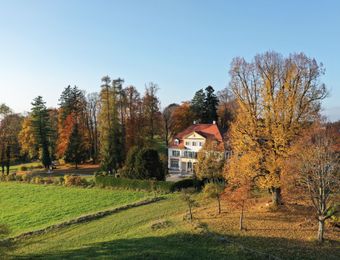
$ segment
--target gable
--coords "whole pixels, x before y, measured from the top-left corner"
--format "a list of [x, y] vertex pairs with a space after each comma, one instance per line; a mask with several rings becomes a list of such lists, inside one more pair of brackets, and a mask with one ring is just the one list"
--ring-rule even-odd
[[193, 132], [183, 137], [183, 139], [200, 139], [204, 140], [206, 139], [205, 137], [201, 135], [196, 132]]

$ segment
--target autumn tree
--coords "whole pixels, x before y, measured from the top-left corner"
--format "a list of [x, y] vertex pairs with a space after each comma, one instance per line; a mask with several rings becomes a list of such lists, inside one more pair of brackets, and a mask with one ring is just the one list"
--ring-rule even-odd
[[[82, 161], [89, 157], [89, 153], [91, 146], [89, 142], [89, 138], [88, 123], [86, 109], [87, 104], [84, 92], [80, 90], [77, 86], [72, 87], [68, 86], [63, 91], [59, 100], [60, 109], [59, 110], [59, 125], [58, 156], [65, 159], [66, 162], [74, 162], [77, 166], [79, 162], [78, 159]], [[73, 161], [77, 159], [77, 162]]]
[[287, 160], [286, 164], [292, 166], [285, 174], [292, 175], [291, 170], [298, 173], [292, 176], [296, 181], [299, 187], [304, 189], [307, 193], [314, 207], [318, 222], [318, 229], [317, 238], [319, 242], [323, 242], [324, 238], [325, 221], [337, 213], [338, 194], [340, 187], [340, 158], [339, 154], [340, 136], [339, 132], [331, 134], [330, 130], [319, 125], [314, 127], [310, 130], [293, 145], [291, 154]]
[[122, 148], [121, 127], [119, 122], [119, 118], [117, 100], [117, 93], [113, 82], [112, 86], [110, 77], [106, 76], [102, 78], [102, 83], [100, 95], [100, 104], [99, 119], [100, 145], [100, 149], [101, 165], [103, 170], [111, 174], [120, 168], [124, 159], [122, 155]]
[[175, 134], [174, 129], [174, 122], [175, 124], [174, 115], [173, 117], [174, 112], [179, 106], [178, 104], [172, 103], [165, 108], [162, 113], [163, 122], [163, 126], [164, 138], [166, 146], [170, 145], [169, 144], [169, 142], [174, 135]]
[[206, 198], [216, 199], [218, 204], [218, 214], [222, 213], [221, 212], [221, 195], [224, 191], [225, 187], [225, 184], [222, 182], [208, 182], [204, 187], [203, 192]]
[[183, 102], [183, 103], [174, 109], [172, 113], [172, 117], [171, 128], [172, 128], [171, 132], [174, 134], [178, 133], [182, 131], [188, 127], [193, 124], [194, 118], [195, 120], [194, 114], [191, 109], [190, 103], [188, 102]]
[[126, 100], [126, 105], [125, 103], [126, 108], [125, 131], [125, 146], [127, 153], [130, 149], [130, 148], [135, 146], [142, 147], [144, 143], [143, 133], [142, 135], [143, 130], [144, 120], [142, 100], [140, 94], [134, 86], [129, 86], [124, 89]]
[[30, 159], [31, 160], [35, 159], [39, 159], [39, 147], [33, 131], [32, 123], [32, 119], [30, 115], [28, 115], [23, 119], [22, 126], [20, 132], [18, 136], [18, 140], [20, 145], [22, 155], [23, 155]]
[[153, 147], [155, 135], [160, 134], [159, 130], [161, 125], [161, 121], [160, 102], [158, 96], [157, 98], [157, 93], [159, 89], [158, 85], [151, 82], [146, 86], [145, 91], [143, 98], [143, 114], [145, 122], [144, 124], [144, 128], [147, 144]]
[[51, 158], [49, 148], [49, 139], [51, 126], [48, 111], [44, 102], [41, 96], [36, 97], [32, 102], [31, 115], [31, 121], [33, 132], [34, 138], [36, 141], [41, 152], [41, 157], [42, 163], [46, 169], [51, 165]]
[[235, 58], [231, 65], [230, 74], [231, 78], [230, 86], [237, 103], [237, 116], [231, 127], [231, 140], [234, 155], [231, 160], [236, 160], [240, 157], [239, 163], [245, 166], [241, 173], [250, 176], [259, 187], [270, 189], [273, 202], [276, 205], [281, 203], [281, 183], [280, 179], [283, 160], [286, 156], [291, 142], [308, 123], [316, 119], [320, 110], [320, 101], [326, 97], [326, 86], [320, 82], [320, 77], [324, 72], [322, 65], [302, 53], [294, 54], [284, 57], [275, 52], [268, 52], [257, 56], [250, 63], [241, 58]]
[[232, 122], [236, 114], [236, 103], [232, 93], [229, 88], [225, 88], [220, 91], [217, 92], [217, 96], [219, 101], [217, 109], [218, 120], [218, 124], [221, 128], [225, 130], [229, 129], [230, 125]]
[[18, 141], [18, 137], [21, 127], [22, 122], [22, 118], [19, 114], [15, 114], [5, 105], [1, 105], [0, 110], [0, 154], [1, 166], [2, 174], [4, 174], [6, 166], [6, 173], [9, 174], [10, 166], [13, 161], [17, 159], [20, 155], [20, 149]]
[[89, 140], [91, 148], [90, 149], [90, 157], [91, 157], [94, 164], [96, 164], [99, 156], [99, 140], [98, 121], [99, 101], [99, 97], [98, 93], [94, 92], [87, 95], [86, 110], [87, 111], [86, 116], [86, 124], [88, 132]]
[[203, 180], [207, 180], [216, 181], [223, 180], [223, 169], [225, 160], [224, 159], [224, 153], [223, 144], [219, 143], [216, 141], [207, 141], [204, 145], [202, 149], [198, 152], [197, 161], [195, 165], [195, 174], [198, 179]]

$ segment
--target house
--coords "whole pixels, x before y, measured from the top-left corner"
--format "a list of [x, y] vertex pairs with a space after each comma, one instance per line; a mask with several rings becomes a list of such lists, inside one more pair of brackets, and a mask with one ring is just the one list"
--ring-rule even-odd
[[223, 139], [222, 134], [215, 121], [211, 124], [194, 124], [189, 127], [183, 131], [175, 135], [173, 139], [168, 148], [168, 167], [170, 173], [193, 174], [194, 166], [197, 161], [197, 154], [202, 148], [207, 141], [216, 141], [219, 145], [223, 146]]

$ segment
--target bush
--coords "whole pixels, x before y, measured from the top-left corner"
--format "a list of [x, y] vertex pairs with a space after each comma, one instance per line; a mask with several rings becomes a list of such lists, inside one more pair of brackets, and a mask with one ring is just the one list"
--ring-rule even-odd
[[171, 192], [171, 188], [173, 184], [172, 182], [161, 181], [147, 180], [128, 179], [124, 178], [116, 178], [112, 176], [97, 176], [96, 175], [95, 180], [96, 185], [104, 187], [113, 187], [126, 189], [139, 190], [153, 191], [166, 192], [166, 193]]
[[22, 181], [26, 182], [30, 182], [31, 178], [32, 177], [28, 174], [23, 174], [22, 177]]
[[171, 190], [172, 192], [177, 191], [182, 191], [180, 190], [188, 188], [192, 187], [195, 187], [195, 181], [192, 179], [185, 179], [174, 183], [172, 186]]
[[20, 169], [20, 171], [27, 171], [28, 169], [28, 167], [26, 166], [21, 166]]
[[65, 179], [64, 185], [67, 186], [81, 186], [82, 184], [82, 180], [80, 176], [72, 175], [67, 175], [63, 178]]
[[22, 181], [23, 180], [21, 175], [15, 175], [15, 181]]
[[16, 174], [14, 173], [10, 173], [10, 174], [6, 176], [5, 180], [8, 181], [15, 181], [16, 179]]
[[43, 184], [44, 182], [43, 178], [38, 176], [34, 177], [31, 181], [31, 183], [38, 184]]
[[119, 176], [126, 178], [137, 179], [156, 179], [160, 181], [165, 180], [165, 175], [163, 166], [157, 151], [156, 150], [147, 148], [141, 149], [137, 147], [132, 147], [128, 152], [125, 166], [119, 170]]
[[44, 182], [44, 184], [53, 184], [54, 183], [54, 179], [50, 177], [48, 177], [43, 180]]

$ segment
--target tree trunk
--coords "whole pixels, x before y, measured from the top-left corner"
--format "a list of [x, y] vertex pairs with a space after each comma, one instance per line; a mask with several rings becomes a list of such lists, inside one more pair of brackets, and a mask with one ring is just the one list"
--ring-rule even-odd
[[217, 197], [218, 203], [218, 213], [221, 214], [221, 210], [220, 197]]
[[189, 212], [190, 216], [190, 220], [191, 222], [193, 217], [192, 216], [192, 212], [190, 204], [189, 206]]
[[271, 190], [272, 196], [272, 202], [273, 206], [278, 206], [282, 204], [281, 190], [282, 189], [273, 187]]
[[324, 240], [324, 227], [325, 221], [323, 220], [318, 220], [319, 223], [317, 236], [318, 242], [322, 243]]
[[243, 229], [243, 222], [244, 208], [244, 200], [242, 203], [242, 206], [240, 218], [240, 231], [244, 230]]
[[6, 161], [7, 175], [9, 175], [10, 169], [11, 152], [11, 147], [9, 146], [8, 145], [6, 152], [6, 158], [7, 156]]

